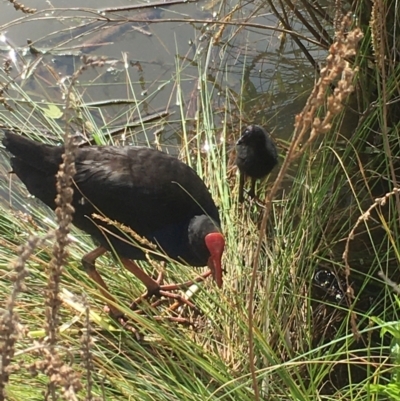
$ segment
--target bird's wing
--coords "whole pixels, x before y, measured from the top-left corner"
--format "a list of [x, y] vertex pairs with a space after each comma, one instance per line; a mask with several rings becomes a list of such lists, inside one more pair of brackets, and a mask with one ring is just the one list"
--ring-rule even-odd
[[89, 211], [91, 205], [98, 209], [97, 213], [102, 213], [109, 218], [124, 223], [141, 235], [150, 235], [163, 227], [181, 222], [198, 214], [208, 214], [219, 223], [218, 212], [205, 185], [198, 175], [188, 166], [177, 159], [164, 153], [152, 149], [139, 147], [89, 147], [79, 149], [76, 158], [76, 173], [74, 180], [78, 189], [75, 196], [76, 203]]

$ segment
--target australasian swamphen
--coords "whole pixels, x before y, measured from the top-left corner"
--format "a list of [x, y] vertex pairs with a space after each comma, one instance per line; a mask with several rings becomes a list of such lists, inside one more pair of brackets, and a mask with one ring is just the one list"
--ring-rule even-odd
[[[104, 296], [111, 300], [105, 283], [95, 267], [96, 258], [113, 249], [127, 269], [143, 282], [149, 295], [156, 294], [169, 295], [166, 291], [176, 289], [179, 285], [162, 285], [150, 277], [132, 261], [145, 259], [145, 253], [126, 238], [125, 234], [115, 227], [93, 217], [94, 213], [105, 216], [129, 227], [139, 235], [158, 245], [158, 249], [172, 259], [184, 262], [192, 266], [208, 266], [210, 271], [202, 276], [213, 275], [218, 287], [223, 287], [221, 261], [225, 243], [220, 227], [220, 217], [216, 206], [205, 184], [192, 168], [172, 156], [154, 149], [144, 147], [89, 146], [76, 148], [73, 205], [74, 209], [73, 224], [90, 235], [100, 245], [82, 258], [82, 263], [91, 278], [98, 283]], [[16, 174], [26, 186], [29, 192], [54, 210], [56, 194], [56, 177], [64, 150], [64, 146], [53, 146], [40, 143], [7, 131], [2, 143], [13, 156], [11, 160], [12, 172]], [[114, 315], [119, 315], [118, 311], [110, 305], [110, 312]]]
[[276, 146], [269, 134], [261, 126], [253, 125], [246, 127], [236, 144], [237, 155], [236, 156], [236, 164], [240, 171], [239, 192], [239, 202], [243, 203], [244, 197], [244, 185], [246, 176], [251, 178], [251, 187], [248, 193], [251, 198], [255, 198], [255, 184], [257, 179], [263, 178], [271, 172], [278, 162], [278, 156]]

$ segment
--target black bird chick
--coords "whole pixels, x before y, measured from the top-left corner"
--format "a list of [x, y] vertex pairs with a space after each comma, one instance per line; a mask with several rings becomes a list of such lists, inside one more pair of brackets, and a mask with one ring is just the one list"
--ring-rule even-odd
[[251, 198], [255, 198], [255, 184], [257, 179], [263, 178], [271, 172], [278, 162], [278, 158], [276, 146], [267, 132], [262, 127], [255, 125], [249, 125], [243, 132], [236, 144], [237, 153], [236, 160], [236, 164], [240, 172], [239, 195], [239, 202], [242, 203], [244, 199], [243, 195], [245, 178], [250, 176], [251, 180], [251, 187], [248, 193]]
[[[205, 184], [192, 168], [168, 154], [147, 147], [86, 146], [75, 150], [75, 165], [73, 205], [75, 211], [73, 215], [73, 224], [90, 235], [100, 245], [82, 258], [82, 264], [89, 275], [98, 284], [103, 295], [113, 301], [102, 278], [95, 268], [95, 259], [108, 251], [114, 250], [127, 270], [134, 274], [146, 286], [148, 295], [162, 295], [176, 298], [169, 291], [179, 288], [179, 285], [163, 285], [146, 274], [133, 260], [146, 260], [145, 246], [133, 244], [118, 228], [93, 217], [94, 213], [101, 214], [130, 228], [141, 236], [158, 245], [158, 249], [172, 259], [183, 261], [192, 266], [208, 266], [211, 270], [202, 277], [212, 274], [218, 286], [222, 288], [222, 276], [221, 259], [225, 242], [220, 230], [220, 219], [218, 210]], [[51, 146], [36, 142], [7, 131], [2, 143], [12, 155], [11, 164], [13, 171], [27, 187], [28, 191], [54, 210], [56, 206], [56, 177], [64, 150], [64, 146]], [[118, 316], [118, 310], [110, 305], [110, 310], [113, 315]]]

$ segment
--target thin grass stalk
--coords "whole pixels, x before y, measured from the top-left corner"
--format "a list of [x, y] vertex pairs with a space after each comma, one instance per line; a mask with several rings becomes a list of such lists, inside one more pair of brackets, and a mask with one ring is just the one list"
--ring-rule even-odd
[[[290, 164], [302, 154], [319, 135], [327, 132], [331, 126], [329, 121], [342, 110], [342, 103], [353, 90], [352, 83], [354, 73], [344, 60], [348, 57], [354, 55], [357, 49], [357, 45], [362, 36], [360, 29], [356, 28], [352, 32], [344, 33], [350, 24], [350, 17], [346, 16], [342, 23], [341, 30], [337, 34], [334, 42], [330, 49], [330, 54], [327, 59], [329, 65], [321, 71], [321, 76], [310, 96], [302, 112], [296, 117], [295, 130], [292, 142], [274, 185], [265, 200], [265, 208], [260, 228], [259, 236], [253, 264], [253, 269], [250, 286], [250, 294], [248, 312], [248, 321], [249, 355], [253, 389], [256, 401], [260, 401], [260, 394], [254, 362], [253, 313], [253, 301], [257, 272], [261, 250], [273, 199], [279, 188]], [[315, 115], [317, 109], [323, 105], [326, 91], [338, 75], [342, 75], [346, 71], [333, 94], [327, 99], [328, 107], [327, 114], [322, 122]], [[309, 129], [311, 130], [310, 135], [303, 147], [299, 150], [299, 146], [304, 140]]]
[[55, 232], [55, 240], [53, 246], [52, 258], [49, 265], [49, 269], [47, 287], [47, 293], [45, 302], [46, 308], [46, 333], [50, 354], [50, 358], [48, 362], [48, 373], [50, 380], [48, 387], [48, 394], [53, 401], [57, 399], [56, 391], [57, 381], [55, 378], [59, 373], [60, 365], [55, 363], [56, 355], [56, 351], [55, 347], [58, 341], [59, 311], [62, 302], [59, 296], [63, 267], [68, 256], [68, 252], [67, 247], [70, 242], [68, 236], [73, 216], [74, 209], [72, 205], [73, 196], [72, 179], [75, 173], [75, 167], [74, 163], [76, 143], [69, 133], [69, 118], [68, 114], [71, 106], [70, 99], [70, 93], [68, 93], [68, 97], [65, 116], [66, 120], [66, 128], [64, 136], [64, 146], [65, 150], [62, 159], [63, 161], [59, 168], [56, 178], [56, 183], [57, 195], [55, 201], [57, 206], [55, 210], [56, 220], [58, 226]]
[[13, 270], [15, 273], [14, 282], [11, 294], [6, 302], [4, 311], [2, 311], [0, 318], [0, 337], [1, 341], [0, 352], [1, 357], [0, 364], [0, 401], [4, 401], [7, 399], [6, 390], [6, 386], [9, 380], [10, 370], [10, 364], [15, 353], [15, 346], [20, 332], [18, 320], [18, 316], [14, 309], [15, 309], [17, 298], [20, 293], [25, 290], [25, 279], [29, 273], [25, 265], [27, 261], [32, 254], [36, 247], [39, 247], [55, 234], [51, 232], [44, 237], [30, 236], [25, 244], [20, 247], [17, 260], [13, 264]]
[[25, 14], [32, 14], [36, 13], [37, 9], [31, 8], [30, 8], [19, 2], [15, 0], [8, 0], [8, 2], [12, 4], [14, 7], [16, 11], [20, 11]]
[[[176, 100], [179, 106], [180, 115], [181, 119], [182, 135], [182, 141], [184, 149], [185, 162], [190, 166], [192, 165], [189, 148], [189, 141], [186, 124], [184, 123], [185, 119], [184, 106], [184, 96], [182, 92], [181, 77], [181, 72], [184, 68], [179, 63], [179, 57], [176, 57], [176, 79], [175, 83], [176, 91]], [[176, 49], [177, 55], [178, 53], [178, 49]]]
[[[386, 68], [387, 68], [385, 60], [392, 60], [385, 55], [387, 33], [386, 26], [386, 22], [385, 18], [387, 13], [387, 9], [383, 0], [373, 0], [373, 4], [370, 23], [372, 38], [372, 42], [376, 64], [378, 67], [377, 75], [378, 75], [378, 71], [381, 77], [377, 76], [379, 100], [381, 104], [381, 112], [382, 122], [381, 126], [383, 138], [384, 149], [389, 161], [389, 168], [392, 182], [395, 187], [398, 187], [398, 182], [396, 176], [395, 168], [393, 162], [393, 157], [389, 143], [388, 130], [388, 103], [389, 97], [387, 91], [388, 85], [386, 73]], [[395, 195], [398, 218], [400, 223], [400, 196], [396, 191]]]
[[[295, 4], [290, 0], [283, 0], [290, 9], [299, 20], [308, 30], [324, 47], [328, 47], [332, 41], [329, 35], [324, 28], [320, 25], [318, 20], [312, 11], [308, 13], [310, 17], [317, 27], [319, 29], [320, 33], [309, 23], [308, 18], [304, 17], [302, 13], [297, 8]], [[302, 1], [303, 5], [307, 9], [306, 2]], [[281, 1], [282, 6], [282, 10], [284, 10], [284, 6]], [[286, 19], [286, 25], [288, 22]]]
[[[46, 334], [49, 347], [48, 362], [46, 372], [50, 379], [48, 387], [48, 394], [53, 400], [57, 400], [56, 389], [57, 385], [61, 384], [64, 388], [64, 393], [67, 398], [72, 400], [76, 399], [74, 385], [76, 381], [73, 370], [65, 370], [63, 364], [57, 355], [55, 347], [58, 341], [59, 311], [61, 304], [61, 300], [59, 294], [63, 268], [68, 256], [68, 251], [67, 247], [70, 242], [68, 236], [73, 217], [74, 209], [72, 205], [74, 189], [72, 185], [75, 172], [75, 152], [77, 145], [74, 137], [69, 132], [69, 128], [70, 112], [73, 108], [73, 102], [72, 89], [79, 76], [90, 66], [101, 66], [105, 63], [103, 59], [97, 59], [89, 58], [83, 60], [84, 64], [73, 76], [67, 92], [66, 110], [64, 116], [66, 127], [64, 135], [64, 153], [62, 157], [63, 161], [56, 176], [56, 180], [57, 196], [55, 200], [57, 207], [55, 210], [56, 220], [58, 226], [55, 232], [55, 241], [53, 247], [53, 255], [49, 265], [49, 272], [46, 302]], [[70, 380], [66, 377], [71, 375]]]
[[53, 247], [53, 257], [50, 263], [49, 269], [48, 292], [46, 299], [47, 305], [46, 315], [48, 324], [46, 330], [50, 347], [54, 346], [57, 341], [58, 313], [61, 303], [58, 296], [60, 289], [60, 285], [62, 273], [62, 268], [68, 255], [66, 248], [69, 243], [68, 236], [74, 210], [71, 204], [73, 195], [72, 178], [75, 173], [74, 160], [74, 153], [75, 145], [70, 135], [66, 134], [64, 140], [65, 152], [63, 156], [63, 162], [57, 175], [57, 194], [56, 201], [57, 207], [55, 211], [56, 216], [56, 220], [59, 225], [56, 231], [56, 240]]
[[[310, 53], [305, 45], [303, 44], [301, 39], [295, 34], [287, 20], [280, 13], [275, 6], [272, 0], [267, 0], [269, 5], [271, 8], [274, 14], [285, 28], [283, 33], [287, 33], [291, 35], [292, 39], [294, 40], [296, 44], [306, 57], [310, 64], [314, 67], [315, 71], [319, 71], [319, 67], [315, 60]], [[281, 8], [284, 10], [284, 7]], [[279, 31], [278, 29], [275, 31]]]

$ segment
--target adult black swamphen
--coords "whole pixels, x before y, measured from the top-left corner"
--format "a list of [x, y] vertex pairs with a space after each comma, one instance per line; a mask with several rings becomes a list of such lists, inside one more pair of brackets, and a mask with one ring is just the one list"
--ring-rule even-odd
[[236, 154], [236, 164], [240, 171], [239, 194], [239, 202], [242, 203], [244, 199], [243, 195], [246, 176], [251, 178], [251, 187], [248, 193], [251, 198], [255, 198], [255, 187], [256, 179], [262, 179], [271, 172], [278, 162], [278, 158], [276, 146], [270, 136], [262, 127], [255, 125], [250, 125], [244, 129], [242, 135], [236, 143], [237, 156]]
[[[208, 265], [210, 271], [201, 277], [205, 277], [212, 274], [219, 288], [223, 285], [221, 262], [225, 242], [220, 230], [220, 217], [216, 206], [204, 183], [192, 168], [172, 156], [154, 149], [143, 147], [90, 146], [77, 148], [75, 156], [75, 165], [73, 206], [75, 210], [72, 224], [91, 235], [100, 246], [82, 258], [82, 263], [91, 278], [98, 283], [104, 296], [112, 300], [107, 290], [107, 286], [94, 266], [96, 258], [113, 249], [127, 269], [143, 282], [147, 289], [147, 295], [172, 295], [167, 292], [179, 288], [179, 285], [162, 285], [142, 271], [133, 260], [145, 260], [145, 253], [126, 238], [125, 234], [115, 227], [93, 217], [94, 213], [105, 216], [129, 227], [138, 234], [157, 245], [159, 250], [173, 259], [198, 267]], [[64, 150], [64, 146], [51, 146], [34, 141], [8, 131], [3, 140], [3, 144], [12, 155], [11, 160], [12, 172], [16, 174], [26, 186], [29, 192], [54, 210], [56, 194], [56, 177]], [[114, 315], [118, 315], [118, 311], [110, 305], [110, 312]]]

